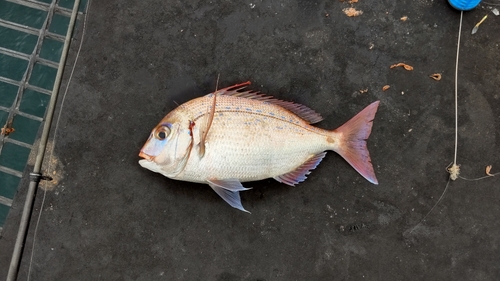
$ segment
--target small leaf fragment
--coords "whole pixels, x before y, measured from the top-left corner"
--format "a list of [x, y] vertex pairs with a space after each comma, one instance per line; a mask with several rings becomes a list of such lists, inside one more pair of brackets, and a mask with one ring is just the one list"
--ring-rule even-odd
[[394, 64], [390, 66], [391, 70], [393, 68], [402, 66], [403, 67], [407, 70], [409, 71], [413, 70], [413, 67], [407, 64], [403, 63], [396, 63], [398, 64]]
[[492, 168], [492, 165], [487, 165], [485, 171], [486, 175], [490, 176], [494, 176], [495, 175], [490, 173], [490, 172]]
[[15, 132], [15, 130], [12, 126], [12, 121], [11, 121], [7, 123], [4, 127], [0, 129], [0, 135], [8, 136], [10, 134], [14, 132]]
[[429, 77], [437, 81], [441, 80], [442, 77], [440, 73], [436, 73], [429, 76]]
[[342, 10], [348, 17], [354, 17], [359, 16], [364, 13], [362, 12], [364, 11], [359, 10], [355, 10], [357, 9], [350, 7], [352, 8], [346, 8]]

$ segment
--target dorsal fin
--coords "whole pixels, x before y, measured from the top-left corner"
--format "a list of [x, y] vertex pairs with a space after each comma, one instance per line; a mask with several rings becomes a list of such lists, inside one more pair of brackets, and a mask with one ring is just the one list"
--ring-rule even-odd
[[217, 92], [221, 95], [233, 96], [251, 99], [268, 102], [277, 105], [286, 109], [290, 111], [298, 116], [310, 124], [319, 123], [323, 118], [320, 114], [315, 112], [315, 111], [304, 105], [292, 102], [280, 100], [268, 95], [261, 94], [260, 92], [251, 90], [241, 91], [252, 83], [248, 81], [243, 83], [237, 84], [220, 90]]

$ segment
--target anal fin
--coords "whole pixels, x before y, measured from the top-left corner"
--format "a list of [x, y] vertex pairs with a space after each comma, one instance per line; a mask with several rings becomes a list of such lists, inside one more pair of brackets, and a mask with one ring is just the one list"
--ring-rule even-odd
[[288, 185], [293, 186], [305, 180], [312, 170], [316, 168], [325, 156], [327, 152], [323, 152], [313, 156], [296, 169], [294, 171], [281, 175], [275, 177], [273, 178], [279, 182], [284, 183]]
[[232, 179], [218, 180], [213, 179], [208, 181], [209, 185], [219, 196], [231, 206], [242, 211], [250, 213], [242, 206], [239, 191], [249, 190], [249, 188], [243, 187], [240, 181], [236, 179]]

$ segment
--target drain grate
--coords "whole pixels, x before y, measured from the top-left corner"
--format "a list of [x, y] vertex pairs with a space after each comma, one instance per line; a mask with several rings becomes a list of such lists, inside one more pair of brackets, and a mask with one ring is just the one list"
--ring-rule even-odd
[[[5, 128], [0, 136], [0, 233], [4, 224], [13, 199], [18, 189], [31, 150], [35, 142], [38, 131], [43, 123], [46, 110], [48, 106], [62, 51], [74, 0], [47, 0], [43, 1], [23, 0], [0, 0], [0, 128]], [[82, 0], [80, 14], [87, 3]]]

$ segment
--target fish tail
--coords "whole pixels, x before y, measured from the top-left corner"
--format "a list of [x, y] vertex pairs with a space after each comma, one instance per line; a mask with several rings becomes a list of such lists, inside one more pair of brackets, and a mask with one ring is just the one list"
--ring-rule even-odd
[[373, 184], [378, 184], [378, 182], [371, 161], [370, 155], [366, 145], [366, 141], [371, 133], [373, 120], [378, 108], [379, 101], [377, 101], [372, 103], [343, 125], [340, 127], [332, 131], [338, 141], [335, 146], [334, 150], [340, 155], [358, 172], [366, 179]]

